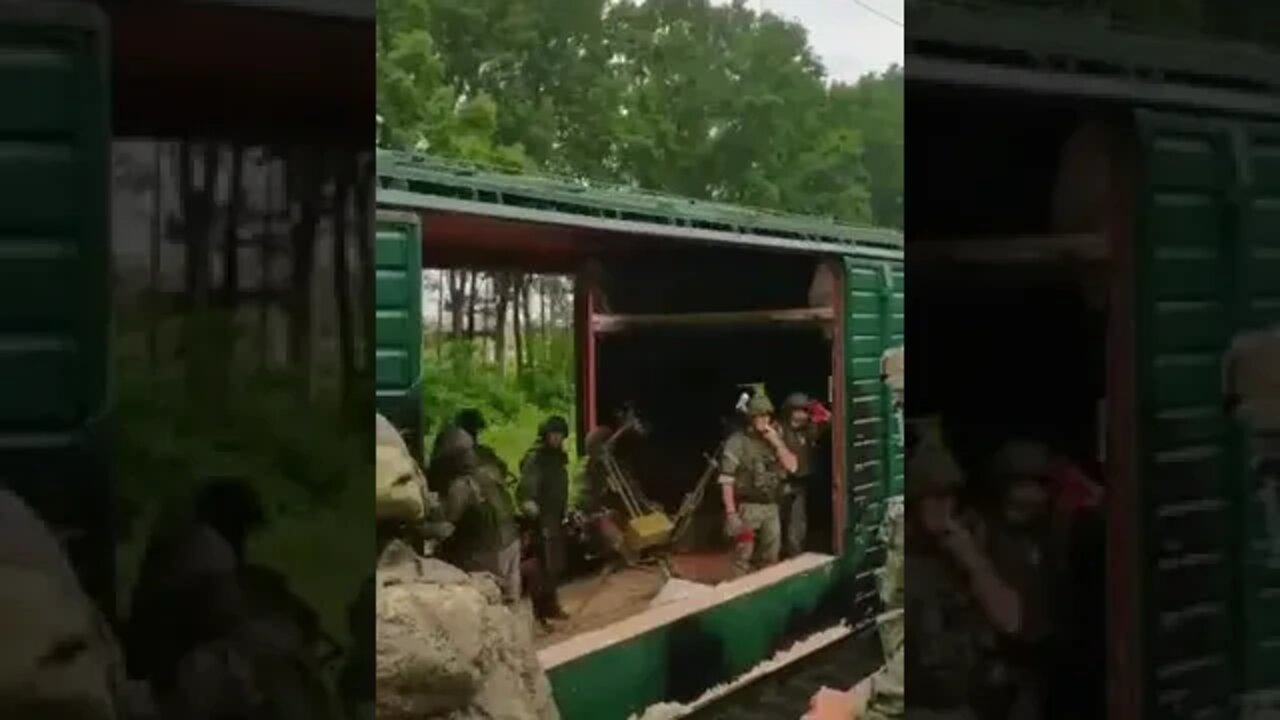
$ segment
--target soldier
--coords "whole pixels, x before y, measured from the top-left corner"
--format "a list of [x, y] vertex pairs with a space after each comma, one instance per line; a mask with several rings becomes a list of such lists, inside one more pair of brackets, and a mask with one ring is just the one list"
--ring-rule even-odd
[[781, 533], [778, 500], [787, 474], [797, 471], [797, 459], [782, 439], [779, 429], [772, 421], [773, 407], [767, 396], [758, 393], [749, 400], [746, 407], [749, 423], [745, 429], [734, 432], [726, 441], [719, 460], [720, 484], [725, 514], [725, 532], [735, 543], [734, 573], [739, 576], [777, 562], [780, 553]]
[[511, 476], [511, 472], [505, 461], [501, 459], [491, 447], [481, 442], [481, 434], [487, 427], [487, 423], [483, 415], [477, 408], [467, 408], [458, 412], [453, 421], [453, 425], [469, 433], [475, 442], [475, 451], [480, 464], [495, 467], [504, 483]]
[[537, 441], [521, 461], [519, 495], [523, 512], [535, 519], [537, 530], [536, 536], [540, 566], [537, 585], [533, 590], [533, 607], [536, 618], [543, 623], [553, 619], [563, 620], [568, 617], [559, 603], [558, 587], [565, 565], [563, 523], [568, 504], [568, 457], [562, 445], [568, 434], [568, 425], [564, 418], [552, 415], [539, 428]]
[[797, 470], [788, 474], [780, 504], [782, 523], [785, 535], [784, 542], [784, 557], [794, 557], [804, 552], [807, 538], [807, 513], [808, 491], [813, 477], [815, 449], [819, 441], [819, 426], [815, 423], [810, 411], [812, 401], [802, 393], [793, 393], [783, 402], [782, 438], [788, 448], [796, 458]]
[[516, 603], [520, 597], [520, 548], [512, 500], [496, 470], [490, 466], [481, 466], [475, 452], [473, 436], [457, 427], [442, 432], [438, 456], [432, 467], [433, 477], [447, 489], [444, 500], [446, 520], [455, 526], [454, 532], [446, 542], [444, 550], [445, 560], [468, 572], [490, 572], [496, 577], [507, 603]]

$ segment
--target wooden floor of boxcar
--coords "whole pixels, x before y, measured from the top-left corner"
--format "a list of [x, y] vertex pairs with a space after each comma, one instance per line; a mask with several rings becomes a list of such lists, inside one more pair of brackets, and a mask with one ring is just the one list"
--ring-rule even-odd
[[557, 644], [580, 634], [604, 629], [653, 607], [663, 589], [668, 588], [672, 602], [679, 602], [681, 589], [697, 592], [699, 585], [709, 590], [716, 584], [729, 578], [730, 572], [730, 559], [725, 553], [676, 555], [669, 559], [671, 571], [676, 579], [684, 581], [683, 588], [669, 588], [669, 578], [657, 566], [626, 568], [609, 573], [576, 579], [563, 586], [560, 591], [561, 605], [570, 617], [566, 620], [553, 622], [549, 630], [539, 632], [536, 642], [538, 650]]

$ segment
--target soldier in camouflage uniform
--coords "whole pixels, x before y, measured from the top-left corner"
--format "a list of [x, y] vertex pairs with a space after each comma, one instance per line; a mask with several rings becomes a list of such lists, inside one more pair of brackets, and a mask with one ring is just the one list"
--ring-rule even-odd
[[736, 431], [726, 440], [719, 459], [720, 483], [725, 514], [725, 533], [735, 541], [734, 571], [736, 576], [742, 576], [754, 569], [759, 569], [778, 562], [781, 546], [781, 527], [778, 503], [786, 477], [797, 470], [797, 459], [787, 446], [772, 419], [773, 407], [767, 396], [759, 394], [749, 400], [746, 409], [750, 424], [745, 429]]
[[467, 408], [458, 412], [453, 421], [453, 425], [469, 433], [475, 442], [475, 451], [479, 463], [483, 466], [492, 466], [498, 473], [500, 478], [505, 482], [513, 476], [510, 469], [506, 463], [491, 446], [484, 444], [481, 439], [481, 435], [487, 427], [487, 422], [480, 410], [473, 408]]
[[808, 533], [807, 515], [808, 490], [813, 478], [815, 452], [820, 439], [820, 428], [813, 420], [809, 410], [811, 400], [802, 393], [793, 393], [784, 400], [781, 422], [781, 435], [788, 448], [796, 458], [798, 468], [789, 475], [783, 486], [783, 495], [779, 503], [784, 533], [784, 557], [794, 557], [804, 552]]
[[552, 415], [539, 428], [537, 443], [523, 456], [520, 468], [521, 477], [518, 496], [523, 514], [535, 519], [537, 528], [536, 542], [539, 562], [537, 582], [532, 594], [534, 614], [542, 623], [553, 619], [560, 620], [568, 618], [559, 601], [558, 589], [565, 567], [565, 541], [563, 525], [568, 506], [569, 479], [568, 470], [568, 456], [562, 445], [570, 430], [564, 418]]
[[514, 603], [520, 599], [520, 549], [513, 502], [497, 470], [489, 465], [481, 465], [476, 455], [473, 437], [462, 429], [454, 427], [442, 434], [439, 451], [432, 467], [433, 478], [447, 489], [444, 496], [445, 518], [456, 528], [444, 545], [443, 554], [447, 561], [468, 572], [490, 572], [496, 577], [507, 602]]

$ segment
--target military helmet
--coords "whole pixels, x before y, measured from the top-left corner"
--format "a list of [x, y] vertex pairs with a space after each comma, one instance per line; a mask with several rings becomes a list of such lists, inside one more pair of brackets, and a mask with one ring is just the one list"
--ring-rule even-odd
[[454, 418], [453, 424], [469, 433], [474, 437], [487, 428], [487, 423], [481, 411], [475, 408], [465, 408], [457, 413]]
[[539, 431], [540, 436], [544, 436], [550, 433], [556, 433], [562, 435], [569, 435], [569, 430], [568, 423], [562, 416], [556, 415], [550, 417], [540, 426]]
[[766, 394], [755, 394], [748, 402], [746, 406], [746, 412], [748, 416], [771, 415], [774, 411], [774, 406]]
[[461, 427], [451, 426], [443, 430], [437, 441], [437, 452], [440, 459], [459, 455], [474, 450], [475, 441], [472, 435]]
[[796, 392], [788, 395], [783, 404], [784, 410], [794, 410], [807, 408], [811, 401], [807, 394]]
[[964, 473], [945, 442], [939, 422], [935, 417], [913, 422], [920, 437], [906, 462], [906, 495], [908, 499], [951, 493], [960, 489], [964, 483]]
[[1041, 443], [1026, 441], [1014, 441], [1006, 444], [997, 451], [992, 462], [992, 475], [1005, 482], [1022, 479], [1042, 480], [1047, 478], [1052, 469], [1053, 460], [1051, 451]]

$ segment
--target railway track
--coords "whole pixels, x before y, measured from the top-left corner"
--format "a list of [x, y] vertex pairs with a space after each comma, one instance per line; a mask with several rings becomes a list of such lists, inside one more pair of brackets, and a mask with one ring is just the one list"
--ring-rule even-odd
[[807, 710], [810, 698], [822, 685], [845, 689], [876, 670], [883, 661], [879, 636], [873, 628], [848, 636], [738, 688], [684, 715], [685, 720], [799, 720]]

